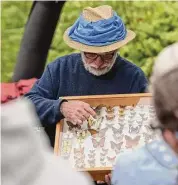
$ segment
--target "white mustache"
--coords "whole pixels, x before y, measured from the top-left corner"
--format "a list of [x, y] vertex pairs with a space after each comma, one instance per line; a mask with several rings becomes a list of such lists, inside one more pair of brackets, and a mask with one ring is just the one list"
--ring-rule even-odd
[[117, 56], [117, 52], [116, 51], [111, 62], [106, 65], [107, 66], [103, 69], [94, 69], [91, 65], [87, 63], [85, 59], [84, 52], [81, 52], [82, 61], [86, 70], [88, 71], [92, 74], [96, 76], [100, 76], [105, 74], [109, 72], [113, 66], [116, 60]]

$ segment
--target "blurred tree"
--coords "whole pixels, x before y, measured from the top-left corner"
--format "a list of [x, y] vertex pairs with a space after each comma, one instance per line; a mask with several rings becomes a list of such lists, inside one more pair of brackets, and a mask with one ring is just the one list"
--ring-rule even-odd
[[[177, 41], [178, 41], [178, 2], [168, 1], [164, 2], [158, 1], [117, 1], [113, 0], [111, 1], [66, 1], [63, 7], [59, 23], [56, 28], [53, 40], [50, 46], [46, 64], [61, 56], [63, 56], [78, 51], [71, 48], [66, 45], [63, 40], [63, 34], [66, 29], [73, 24], [83, 10], [83, 8], [88, 6], [95, 7], [104, 4], [111, 5], [116, 12], [121, 16], [128, 29], [131, 29], [136, 32], [137, 36], [133, 41], [119, 49], [120, 54], [143, 69], [148, 78], [152, 71], [152, 67], [154, 64], [155, 58], [160, 51], [165, 47]], [[2, 76], [1, 81], [6, 82], [12, 78], [13, 70], [19, 49], [20, 42], [24, 31], [24, 26], [27, 21], [29, 11], [33, 3], [29, 1], [2, 1], [1, 37], [2, 47], [1, 57], [2, 65]], [[30, 65], [34, 65], [32, 62]], [[41, 42], [40, 46], [42, 46]]]
[[45, 65], [48, 52], [55, 30], [59, 17], [60, 13], [65, 2], [66, 1], [54, 2], [56, 1], [51, 2], [47, 1], [48, 2], [39, 1], [35, 1], [32, 6], [28, 21], [26, 25], [24, 35], [22, 40], [20, 49], [17, 61], [15, 68], [13, 79], [13, 81], [17, 81], [21, 79], [27, 79], [32, 78], [34, 77], [39, 78], [43, 72]]

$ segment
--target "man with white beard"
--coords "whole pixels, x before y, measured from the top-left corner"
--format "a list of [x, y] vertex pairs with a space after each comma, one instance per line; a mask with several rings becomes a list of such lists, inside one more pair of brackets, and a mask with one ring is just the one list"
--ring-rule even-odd
[[59, 97], [66, 96], [95, 95], [113, 94], [142, 93], [146, 91], [147, 84], [147, 80], [142, 70], [132, 63], [121, 57], [118, 53], [118, 49], [125, 45], [135, 37], [135, 33], [132, 31], [127, 29], [121, 19], [114, 10], [110, 6], [104, 5], [94, 8], [88, 7], [84, 9], [82, 13], [73, 25], [65, 31], [63, 38], [67, 45], [73, 48], [81, 51], [81, 53], [76, 54], [72, 54], [58, 58], [47, 66], [42, 76], [35, 84], [31, 91], [26, 95], [35, 105], [37, 113], [43, 125], [47, 128], [46, 130], [51, 140], [52, 147], [54, 143], [55, 124], [64, 117], [75, 124], [82, 124], [90, 115], [95, 116], [95, 113], [89, 104], [79, 101], [69, 101], [63, 100]]

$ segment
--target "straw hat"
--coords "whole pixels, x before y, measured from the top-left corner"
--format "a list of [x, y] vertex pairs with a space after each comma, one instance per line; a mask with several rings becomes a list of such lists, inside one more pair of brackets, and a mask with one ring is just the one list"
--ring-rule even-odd
[[124, 24], [120, 17], [117, 15], [115, 11], [113, 11], [112, 7], [107, 5], [103, 5], [95, 8], [88, 7], [84, 9], [82, 13], [75, 23], [64, 32], [63, 38], [67, 45], [75, 49], [87, 52], [100, 53], [112, 51], [117, 49], [125, 45], [134, 38], [136, 34], [132, 31], [126, 29]]

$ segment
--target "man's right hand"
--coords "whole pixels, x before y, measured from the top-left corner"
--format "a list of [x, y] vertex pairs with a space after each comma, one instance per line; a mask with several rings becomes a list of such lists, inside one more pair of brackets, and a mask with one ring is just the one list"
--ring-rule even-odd
[[96, 115], [95, 111], [91, 108], [89, 104], [81, 101], [69, 101], [67, 102], [63, 102], [60, 107], [60, 110], [63, 115], [66, 119], [74, 124], [80, 124], [80, 126], [83, 122], [83, 121], [87, 120], [90, 116], [90, 115], [94, 117], [96, 116]]

